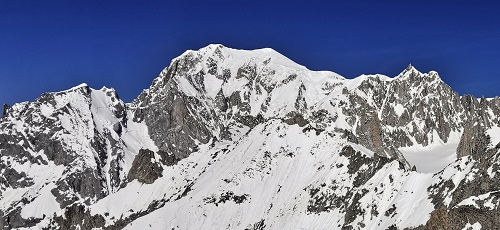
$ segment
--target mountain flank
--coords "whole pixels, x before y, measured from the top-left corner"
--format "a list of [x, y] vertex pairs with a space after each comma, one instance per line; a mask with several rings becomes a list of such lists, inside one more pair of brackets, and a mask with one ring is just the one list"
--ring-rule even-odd
[[312, 71], [271, 49], [239, 50], [213, 44], [195, 51], [189, 50], [173, 60], [135, 100], [125, 104], [113, 88], [93, 89], [85, 84], [60, 92], [45, 93], [33, 101], [4, 106], [0, 126], [0, 229], [377, 229], [495, 229], [500, 225], [499, 200], [500, 98], [476, 98], [470, 95], [459, 95], [433, 71], [424, 74], [410, 65], [394, 78], [379, 74], [348, 79], [330, 71]]

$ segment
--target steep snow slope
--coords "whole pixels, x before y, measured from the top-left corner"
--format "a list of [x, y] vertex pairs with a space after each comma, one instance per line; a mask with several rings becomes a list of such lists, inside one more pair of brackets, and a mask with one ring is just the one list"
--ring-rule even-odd
[[210, 45], [197, 51], [187, 51], [177, 58], [132, 103], [124, 104], [113, 89], [94, 90], [84, 84], [62, 92], [45, 94], [33, 102], [19, 103], [8, 109], [0, 122], [0, 229], [24, 228], [101, 229], [335, 229], [392, 229], [479, 226], [490, 228], [499, 224], [493, 216], [498, 214], [498, 166], [500, 98], [478, 99], [471, 96], [460, 96], [441, 80], [436, 72], [421, 73], [411, 65], [395, 78], [379, 75], [364, 75], [354, 79], [346, 79], [333, 72], [309, 70], [271, 49], [237, 50], [218, 45]]
[[83, 84], [65, 91], [44, 94], [34, 102], [17, 104], [10, 109], [8, 116], [2, 118], [1, 147], [2, 182], [0, 189], [2, 211], [6, 213], [13, 212], [24, 220], [17, 222], [20, 226], [29, 225], [30, 219], [42, 219], [47, 220], [57, 214], [62, 214], [62, 208], [74, 202], [91, 203], [105, 196], [117, 191], [125, 178], [133, 160], [139, 149], [146, 148], [155, 149], [154, 144], [149, 137], [147, 127], [126, 119], [128, 113], [114, 91], [109, 89], [94, 90]]
[[[312, 229], [325, 228], [332, 229], [347, 225], [358, 226], [364, 225], [374, 229], [384, 229], [396, 222], [401, 222], [400, 227], [417, 226], [426, 222], [429, 216], [420, 213], [430, 213], [433, 209], [432, 203], [427, 198], [425, 187], [416, 186], [420, 184], [430, 184], [433, 176], [412, 172], [404, 172], [397, 161], [390, 161], [381, 167], [377, 175], [355, 188], [353, 184], [360, 183], [355, 172], [348, 166], [356, 161], [362, 165], [358, 168], [361, 172], [371, 167], [369, 157], [363, 154], [356, 156], [344, 156], [338, 151], [349, 142], [330, 137], [331, 131], [325, 131], [318, 135], [313, 131], [305, 132], [297, 125], [290, 126], [277, 121], [272, 121], [257, 126], [241, 141], [233, 148], [215, 157], [212, 163], [201, 176], [195, 177], [194, 183], [186, 197], [171, 202], [156, 211], [137, 220], [128, 225], [126, 229], [138, 229], [148, 225], [153, 229], [175, 228], [182, 229], [241, 229], [250, 228], [262, 220], [267, 229]], [[348, 197], [353, 194], [365, 194], [352, 204], [347, 200], [342, 202], [339, 206], [318, 204], [314, 197], [319, 193], [328, 196]], [[344, 218], [350, 205], [368, 206], [372, 211], [364, 213], [355, 213], [357, 219]], [[380, 188], [380, 193], [365, 193], [365, 187], [385, 186], [398, 188], [396, 192]], [[394, 204], [398, 204], [397, 210], [406, 210], [389, 217], [382, 215]], [[198, 157], [203, 153], [195, 153], [191, 159], [195, 162], [204, 162]], [[407, 208], [401, 201], [409, 202], [413, 205]], [[214, 150], [202, 154], [209, 159], [210, 154]], [[381, 214], [375, 216], [374, 211]], [[336, 190], [329, 187], [335, 186]]]
[[419, 172], [430, 173], [436, 173], [440, 171], [448, 165], [453, 162], [457, 159], [456, 150], [458, 146], [458, 142], [441, 145], [430, 146], [427, 148], [417, 148], [407, 147], [403, 150], [401, 150], [404, 156], [411, 165], [415, 165]]
[[460, 133], [451, 133], [449, 138], [448, 143], [436, 142], [425, 147], [421, 145], [416, 145], [409, 147], [404, 147], [399, 149], [402, 153], [407, 161], [412, 165], [415, 165], [417, 170], [420, 172], [429, 173], [436, 173], [440, 171], [452, 162], [456, 161], [457, 157], [456, 151], [458, 147], [460, 139]]

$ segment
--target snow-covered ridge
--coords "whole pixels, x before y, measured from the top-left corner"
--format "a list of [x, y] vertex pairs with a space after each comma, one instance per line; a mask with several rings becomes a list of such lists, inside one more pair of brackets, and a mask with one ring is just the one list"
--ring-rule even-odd
[[[207, 111], [213, 110], [221, 100], [231, 98], [241, 101], [243, 108], [230, 108], [234, 112], [244, 115], [256, 116], [260, 114], [266, 119], [283, 118], [294, 112], [298, 112], [308, 119], [314, 119], [317, 113], [326, 113], [336, 118], [334, 124], [321, 123], [321, 127], [334, 127], [348, 130], [359, 135], [372, 135], [366, 139], [369, 149], [386, 148], [374, 136], [387, 136], [392, 139], [398, 136], [397, 144], [391, 148], [409, 147], [420, 144], [426, 146], [435, 142], [447, 143], [451, 132], [460, 132], [464, 116], [461, 105], [453, 106], [449, 103], [456, 104], [460, 98], [454, 91], [441, 80], [436, 72], [422, 73], [410, 65], [398, 75], [392, 78], [381, 74], [363, 75], [353, 79], [347, 79], [333, 72], [325, 71], [312, 71], [291, 61], [272, 49], [244, 50], [237, 50], [218, 45], [210, 45], [197, 51], [189, 51], [176, 58], [169, 67], [165, 68], [145, 94], [155, 99], [165, 92], [166, 87], [172, 87], [168, 82], [175, 82], [176, 88], [189, 97], [199, 98]], [[363, 134], [367, 122], [373, 119], [371, 114], [377, 114], [379, 122], [390, 124], [380, 128], [382, 134]], [[424, 103], [419, 106], [429, 106], [429, 115], [416, 108], [416, 103]], [[445, 123], [449, 130], [438, 127], [438, 122]], [[378, 130], [380, 125], [374, 125], [370, 130]], [[222, 113], [215, 109], [216, 116], [221, 117]], [[436, 124], [429, 126], [424, 121], [431, 121]], [[213, 124], [230, 122], [224, 119]], [[391, 150], [390, 155], [398, 154]], [[448, 101], [442, 105], [439, 101]], [[137, 107], [136, 102], [130, 107]], [[207, 116], [208, 120], [214, 119]]]
[[198, 50], [188, 50], [172, 60], [171, 64], [187, 56], [198, 56], [204, 63], [210, 58], [218, 57], [214, 60], [221, 62], [225, 62], [225, 66], [240, 66], [253, 62], [257, 63], [261, 62], [279, 69], [281, 67], [311, 72], [322, 73], [321, 75], [328, 75], [335, 78], [346, 80], [347, 82], [351, 81], [358, 82], [371, 78], [378, 78], [385, 81], [389, 81], [400, 78], [408, 78], [409, 75], [439, 77], [438, 73], [432, 70], [425, 74], [417, 70], [413, 65], [409, 64], [407, 68], [397, 75], [392, 78], [381, 74], [364, 74], [352, 79], [347, 79], [336, 73], [331, 71], [315, 71], [307, 69], [305, 66], [298, 64], [272, 48], [263, 48], [252, 50], [247, 50], [228, 48], [221, 44], [211, 44]]
[[261, 61], [265, 61], [271, 59], [272, 62], [276, 64], [292, 68], [302, 69], [307, 70], [307, 68], [294, 62], [287, 57], [283, 55], [271, 48], [264, 48], [252, 50], [245, 50], [229, 48], [224, 46], [220, 44], [211, 44], [196, 51], [194, 50], [190, 50], [186, 51], [178, 57], [173, 59], [172, 63], [173, 62], [187, 55], [198, 55], [206, 57], [210, 56], [216, 51], [220, 58], [226, 58], [231, 59], [234, 61], [240, 61], [247, 62], [252, 59]]
[[497, 216], [499, 181], [496, 173], [500, 168], [498, 151], [500, 138], [500, 99], [479, 100], [470, 96], [461, 97], [440, 79], [436, 72], [421, 73], [411, 65], [394, 78], [379, 74], [347, 79], [330, 71], [311, 71], [269, 48], [247, 51], [228, 48], [221, 45], [210, 45], [196, 51], [187, 51], [177, 58], [130, 105], [121, 101], [113, 89], [94, 90], [85, 84], [64, 91], [44, 94], [35, 101], [14, 105], [0, 121], [0, 229], [52, 228], [109, 229], [288, 229], [296, 228], [329, 229], [401, 229], [431, 226], [442, 219], [439, 210], [446, 212], [452, 229], [474, 226], [493, 228], [500, 223], [483, 221], [491, 216]]
[[[347, 79], [334, 72], [328, 71], [312, 71], [294, 62], [277, 52], [269, 48], [253, 50], [240, 50], [228, 48], [218, 44], [213, 44], [196, 51], [187, 51], [173, 60], [170, 66], [164, 69], [160, 75], [153, 83], [151, 90], [157, 85], [162, 85], [173, 75], [167, 75], [174, 68], [185, 69], [172, 76], [178, 83], [178, 87], [188, 95], [198, 97], [202, 95], [214, 99], [220, 91], [226, 98], [237, 92], [243, 92], [247, 88], [254, 104], [250, 107], [255, 108], [251, 114], [258, 112], [266, 99], [276, 108], [267, 112], [268, 116], [277, 116], [277, 109], [282, 114], [291, 111], [287, 106], [293, 104], [300, 86], [305, 88], [303, 96], [307, 104], [311, 105], [326, 101], [334, 97], [341, 97], [342, 90], [346, 88], [350, 91], [356, 90], [362, 83], [377, 81], [389, 82], [396, 81], [400, 82], [408, 81], [409, 76], [416, 76], [420, 79], [428, 79], [439, 84], [442, 82], [434, 71], [424, 74], [417, 70], [411, 65], [400, 74], [392, 78], [381, 74], [369, 75], [362, 75], [353, 79]], [[275, 98], [272, 94], [279, 94], [281, 98]]]
[[[225, 70], [229, 70], [232, 76], [237, 76], [240, 68], [246, 66], [255, 66], [260, 77], [265, 78], [264, 83], [274, 83], [284, 81], [291, 76], [297, 75], [299, 79], [305, 82], [311, 82], [316, 85], [332, 82], [339, 83], [351, 90], [358, 87], [364, 81], [375, 79], [388, 82], [396, 80], [399, 81], [405, 81], [412, 76], [436, 82], [443, 82], [436, 71], [430, 71], [426, 74], [419, 71], [411, 64], [399, 74], [393, 77], [389, 77], [381, 74], [364, 74], [352, 79], [348, 79], [332, 71], [312, 71], [301, 65], [294, 62], [278, 52], [270, 48], [265, 48], [253, 50], [242, 50], [229, 48], [219, 44], [211, 44], [198, 50], [188, 50], [173, 60], [171, 65], [181, 60], [186, 60], [197, 59], [198, 64], [195, 68], [191, 69], [191, 75], [202, 70], [206, 74], [203, 78], [209, 78], [214, 75], [221, 74]], [[211, 84], [209, 88], [218, 88], [216, 84]], [[271, 70], [274, 74], [264, 74]], [[215, 81], [213, 80], [207, 79], [207, 81]], [[213, 93], [218, 90], [212, 90]]]

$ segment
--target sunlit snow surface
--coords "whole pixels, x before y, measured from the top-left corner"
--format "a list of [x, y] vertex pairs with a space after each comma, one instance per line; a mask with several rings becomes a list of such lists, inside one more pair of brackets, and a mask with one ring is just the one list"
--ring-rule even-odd
[[492, 127], [492, 128], [486, 131], [486, 134], [490, 136], [490, 139], [491, 145], [495, 145], [500, 144], [500, 127]]
[[428, 173], [436, 173], [444, 169], [448, 165], [453, 162], [457, 160], [456, 154], [457, 148], [461, 137], [461, 133], [457, 132], [451, 132], [447, 143], [445, 143], [439, 138], [437, 134], [433, 134], [432, 137], [433, 142], [427, 146], [423, 146], [419, 144], [415, 144], [414, 146], [408, 147], [398, 148], [402, 153], [411, 166], [416, 166], [417, 172]]
[[[348, 95], [357, 95], [370, 106], [376, 106], [372, 91], [359, 88], [368, 82], [400, 83], [418, 70], [407, 71], [395, 78], [379, 75], [363, 75], [354, 79], [346, 79], [335, 73], [326, 71], [311, 71], [270, 49], [245, 51], [222, 48], [222, 55], [207, 56], [202, 52], [212, 52], [220, 46], [212, 45], [197, 52], [188, 50], [185, 54], [199, 55], [202, 61], [187, 74], [194, 75], [203, 70], [203, 81], [193, 83], [182, 75], [171, 78], [183, 95], [204, 100], [201, 106], [216, 107], [213, 101], [221, 94], [227, 98], [236, 93], [249, 102], [248, 114], [243, 113], [239, 115], [263, 116], [266, 121], [251, 128], [229, 119], [220, 121], [228, 128], [233, 138], [214, 140], [198, 145], [199, 149], [174, 166], [163, 166], [162, 176], [151, 184], [141, 184], [137, 180], [129, 181], [126, 186], [112, 188], [110, 175], [106, 175], [105, 182], [110, 189], [106, 197], [91, 202], [86, 206], [91, 215], [103, 215], [107, 227], [130, 217], [127, 229], [246, 229], [265, 219], [266, 229], [339, 229], [345, 224], [366, 229], [386, 229], [392, 225], [402, 229], [425, 224], [434, 208], [428, 188], [437, 187], [445, 180], [457, 185], [474, 176], [470, 157], [456, 159], [456, 151], [462, 130], [453, 130], [446, 141], [441, 140], [436, 131], [427, 135], [428, 146], [419, 145], [411, 134], [425, 126], [424, 120], [413, 120], [411, 124], [400, 128], [413, 143], [411, 147], [398, 148], [412, 166], [416, 166], [417, 171], [402, 169], [398, 161], [387, 162], [359, 185], [353, 186], [358, 171], [371, 170], [366, 162], [355, 170], [351, 169], [359, 158], [349, 158], [339, 152], [348, 145], [365, 157], [374, 158], [374, 152], [359, 144], [350, 143], [337, 129], [351, 130], [354, 134], [360, 127], [360, 117], [352, 117], [345, 111], [350, 102]], [[145, 121], [137, 122], [132, 119], [124, 119], [120, 134], [113, 129], [121, 121], [114, 108], [119, 101], [113, 89], [90, 90], [90, 97], [82, 97], [87, 85], [82, 84], [55, 97], [55, 105], [47, 103], [39, 107], [40, 118], [48, 117], [68, 104], [76, 112], [57, 118], [65, 132], [55, 133], [68, 147], [83, 156], [79, 163], [96, 167], [93, 149], [89, 140], [97, 135], [107, 134], [118, 143], [123, 153], [121, 179], [125, 180], [134, 159], [140, 149], [159, 150], [150, 136]], [[22, 207], [21, 218], [49, 216], [33, 228], [37, 229], [48, 226], [51, 217], [65, 215], [50, 191], [66, 169], [49, 161], [48, 170], [42, 166], [13, 163], [13, 167], [32, 178], [36, 186], [16, 189], [8, 188], [0, 195], [0, 207], [10, 207], [25, 197], [33, 197], [30, 203]], [[346, 224], [346, 210], [351, 207], [329, 206], [327, 211], [309, 212], [308, 205], [316, 198], [310, 192], [313, 187], [328, 195], [335, 195], [349, 202], [356, 197], [360, 200], [356, 203], [363, 212]], [[255, 63], [258, 80], [245, 77], [233, 77], [223, 80], [205, 65], [209, 57], [219, 62], [216, 73], [229, 72], [231, 76], [237, 76], [241, 66]], [[301, 109], [311, 122], [306, 128], [282, 122], [287, 113]], [[475, 197], [469, 197], [458, 205], [474, 205], [482, 201], [488, 208], [498, 207], [490, 199], [491, 192]], [[407, 104], [397, 102], [387, 104], [397, 118], [408, 112]], [[228, 192], [247, 197], [241, 204], [230, 200], [213, 202]], [[494, 127], [486, 131], [495, 146], [500, 140], [500, 128]], [[318, 121], [310, 112], [323, 110], [336, 119]], [[115, 156], [108, 147], [102, 169], [108, 172], [112, 165], [110, 160]], [[153, 84], [159, 86], [166, 84], [168, 67]], [[444, 205], [450, 205], [454, 188], [444, 191]], [[13, 119], [12, 126], [18, 130], [25, 130], [24, 122]], [[420, 92], [416, 86], [410, 89], [412, 97], [418, 97]], [[151, 98], [160, 97], [162, 92], [150, 91], [145, 91], [152, 93]], [[238, 109], [235, 105], [227, 115], [237, 115]], [[218, 127], [214, 121], [207, 119], [207, 127]], [[489, 167], [488, 176], [494, 177], [497, 170]], [[41, 152], [29, 152], [34, 156], [48, 158]], [[125, 117], [134, 118], [134, 111], [128, 110]], [[468, 227], [479, 229], [480, 223], [470, 223]], [[397, 131], [396, 127], [384, 126], [385, 131]], [[13, 105], [15, 111], [28, 103]], [[398, 210], [390, 215], [384, 213], [393, 208]], [[379, 109], [378, 116], [383, 118], [385, 110]], [[107, 140], [106, 146], [111, 147], [116, 145]], [[8, 155], [0, 160], [12, 161]], [[130, 103], [127, 107], [132, 108], [139, 105]], [[215, 111], [214, 116], [226, 115]], [[455, 115], [447, 120], [460, 119]], [[314, 127], [323, 130], [316, 134]], [[297, 103], [300, 95], [303, 104]], [[353, 196], [343, 196], [353, 191]], [[79, 169], [73, 166], [69, 171]], [[213, 133], [219, 135], [217, 128]]]
[[[226, 143], [221, 143], [212, 148], [204, 146], [197, 152], [164, 173], [164, 177], [150, 185], [133, 183], [114, 195], [103, 199], [91, 207], [93, 212], [98, 213], [109, 211], [108, 221], [115, 218], [132, 214], [126, 210], [139, 210], [145, 207], [154, 199], [160, 197], [168, 198], [188, 180], [194, 180], [194, 184], [187, 196], [177, 200], [175, 196], [163, 207], [130, 223], [125, 229], [245, 229], [265, 217], [266, 229], [337, 229], [344, 224], [344, 213], [338, 209], [316, 214], [306, 212], [310, 197], [307, 190], [308, 186], [318, 186], [323, 183], [331, 183], [337, 181], [339, 188], [333, 192], [339, 195], [353, 189], [350, 185], [354, 177], [348, 172], [349, 159], [337, 153], [344, 144], [351, 144], [357, 150], [370, 157], [374, 153], [360, 146], [324, 134], [316, 135], [312, 132], [303, 133], [298, 125], [288, 126], [276, 121], [259, 125], [233, 147]], [[372, 218], [370, 210], [355, 220], [354, 225], [359, 222], [364, 222], [368, 229], [386, 229], [395, 222], [400, 228], [424, 225], [434, 207], [427, 197], [427, 185], [436, 180], [432, 175], [400, 170], [398, 162], [394, 161], [386, 165], [362, 187], [356, 189], [372, 188], [360, 200], [362, 208], [372, 210], [375, 206], [380, 211], [385, 211], [395, 205], [399, 211], [392, 217], [381, 215]], [[237, 194], [248, 194], [248, 201], [240, 204], [229, 202], [217, 204], [207, 203], [207, 198], [217, 196], [229, 190]], [[213, 153], [229, 147], [231, 152], [219, 154], [215, 160], [210, 158]], [[195, 166], [184, 174], [178, 172], [184, 168], [188, 169]], [[197, 177], [198, 172], [204, 172], [201, 176]], [[131, 202], [119, 202], [126, 199]], [[385, 189], [388, 185], [393, 189]], [[175, 182], [169, 179], [175, 177]], [[288, 156], [292, 152], [296, 155]], [[338, 168], [338, 164], [344, 165]]]
[[473, 224], [467, 223], [466, 226], [462, 229], [465, 230], [478, 230], [482, 229], [482, 227], [480, 223], [477, 222]]
[[417, 148], [413, 147], [409, 148], [404, 148], [400, 149], [404, 156], [410, 164], [416, 166], [417, 171], [425, 173], [436, 173], [442, 170], [448, 165], [456, 160], [456, 150], [458, 146], [458, 141], [453, 143], [448, 143], [441, 145], [435, 145], [427, 147], [421, 148]]

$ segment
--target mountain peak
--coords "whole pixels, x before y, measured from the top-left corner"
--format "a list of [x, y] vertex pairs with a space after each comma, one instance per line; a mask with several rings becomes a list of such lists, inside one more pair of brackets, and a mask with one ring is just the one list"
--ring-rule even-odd
[[78, 85], [68, 89], [57, 92], [53, 92], [51, 93], [59, 94], [63, 93], [80, 92], [90, 92], [91, 88], [89, 87], [87, 83], [82, 83]]
[[[494, 217], [498, 215], [497, 187], [499, 162], [489, 159], [498, 159], [500, 102], [460, 96], [440, 81], [436, 72], [421, 73], [411, 64], [395, 78], [379, 75], [363, 75], [354, 79], [345, 79], [332, 72], [308, 70], [272, 49], [241, 50], [228, 48], [218, 44], [212, 44], [195, 51], [187, 51], [172, 62], [151, 85], [129, 105], [120, 100], [112, 88], [91, 89], [87, 84], [81, 84], [66, 91], [44, 94], [34, 101], [3, 107], [8, 112], [0, 122], [0, 229], [29, 228], [41, 229], [98, 228], [117, 228], [140, 229], [147, 225], [152, 229], [174, 228], [178, 229], [235, 228], [260, 229], [267, 225], [269, 229], [326, 228], [333, 222], [337, 228], [357, 228], [396, 229], [419, 228], [435, 218], [434, 208], [450, 213], [451, 230], [467, 228], [471, 224], [453, 220], [465, 220], [482, 225], [486, 229], [493, 229], [500, 224]], [[121, 202], [125, 196], [135, 202]], [[250, 209], [265, 212], [246, 212]], [[221, 209], [225, 218], [219, 218]]]
[[421, 74], [422, 73], [418, 70], [410, 63], [405, 69], [406, 70], [403, 70], [402, 74], [409, 73], [413, 73], [419, 75], [417, 74]]
[[427, 80], [433, 81], [438, 80], [442, 81], [439, 75], [436, 71], [433, 70], [426, 73], [421, 72], [417, 69], [411, 64], [409, 64], [401, 73], [394, 78], [395, 79], [404, 79], [413, 78], [417, 77], [417, 78], [421, 77], [426, 78], [430, 78]]
[[410, 63], [409, 63], [406, 69], [408, 71], [412, 70], [416, 70], [416, 68]]
[[210, 44], [204, 47], [203, 47], [198, 50], [188, 50], [182, 54], [178, 57], [174, 59], [174, 61], [179, 59], [188, 55], [194, 55], [200, 59], [205, 61], [211, 58], [217, 60], [226, 62], [231, 65], [237, 65], [243, 62], [249, 63], [247, 62], [263, 63], [266, 65], [271, 64], [271, 65], [275, 64], [280, 66], [289, 67], [296, 69], [307, 70], [307, 68], [295, 62], [284, 55], [275, 50], [271, 48], [262, 48], [250, 50], [238, 49], [230, 48], [225, 46], [221, 44]]
[[436, 71], [432, 70], [426, 73], [423, 73], [421, 72], [417, 69], [410, 63], [396, 78], [398, 77], [410, 75], [421, 76], [419, 75], [424, 76], [433, 77], [439, 79], [440, 79], [439, 75]]

